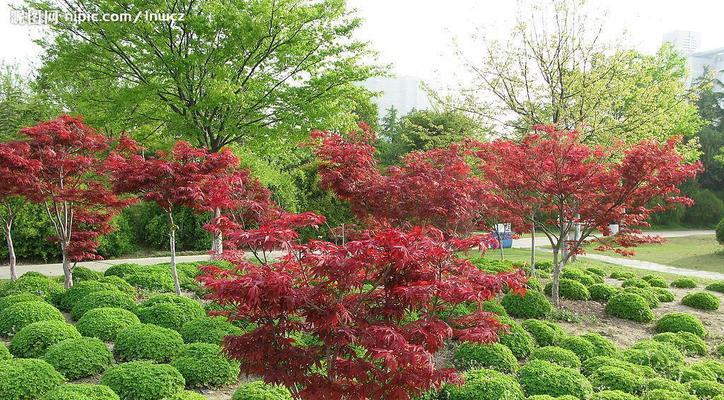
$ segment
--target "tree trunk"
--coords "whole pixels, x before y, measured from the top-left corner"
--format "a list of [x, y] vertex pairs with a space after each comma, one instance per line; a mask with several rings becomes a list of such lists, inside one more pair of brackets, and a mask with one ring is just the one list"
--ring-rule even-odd
[[64, 274], [64, 286], [67, 290], [73, 286], [73, 268], [67, 254], [67, 244], [62, 244], [62, 266]]
[[532, 224], [531, 239], [531, 260], [530, 265], [531, 271], [531, 275], [535, 276], [536, 274], [536, 258], [535, 239], [535, 235], [536, 233], [534, 224]]
[[559, 248], [554, 248], [553, 261], [552, 286], [551, 294], [553, 302], [556, 307], [560, 306], [560, 297], [559, 292], [560, 274], [562, 269], [562, 265], [559, 261]]
[[7, 222], [5, 228], [5, 233], [8, 250], [9, 265], [10, 273], [10, 277], [11, 281], [15, 281], [17, 279], [16, 264], [16, 257], [14, 249], [14, 246], [11, 233], [12, 226], [12, 222]]
[[[214, 236], [212, 244], [212, 253], [216, 256], [220, 256], [223, 252], [223, 233], [219, 230], [214, 231]], [[214, 211], [214, 219], [216, 222], [221, 215], [221, 209], [217, 207]]]
[[176, 266], [175, 243], [175, 233], [176, 227], [175, 227], [172, 213], [169, 213], [170, 231], [170, 240], [171, 262], [171, 269], [172, 275], [174, 282], [175, 291], [177, 295], [181, 295], [181, 291], [178, 274]]

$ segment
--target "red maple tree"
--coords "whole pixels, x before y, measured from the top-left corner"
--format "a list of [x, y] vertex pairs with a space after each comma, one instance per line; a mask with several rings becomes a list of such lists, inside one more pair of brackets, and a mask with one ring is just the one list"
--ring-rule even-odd
[[690, 205], [693, 201], [680, 195], [677, 185], [694, 177], [701, 168], [699, 163], [688, 163], [675, 151], [680, 139], [674, 138], [663, 144], [645, 141], [625, 150], [621, 147], [593, 147], [582, 143], [578, 131], [559, 131], [555, 126], [537, 126], [532, 134], [527, 135], [522, 141], [498, 140], [491, 143], [477, 143], [475, 152], [483, 176], [491, 184], [489, 202], [498, 218], [512, 223], [518, 231], [528, 231], [532, 224], [546, 235], [553, 249], [554, 260], [553, 283], [553, 300], [558, 305], [558, 284], [561, 270], [573, 255], [582, 252], [582, 245], [598, 230], [604, 235], [611, 233], [609, 225], [616, 222], [621, 228], [620, 232], [612, 237], [604, 240], [602, 248], [613, 249], [623, 254], [631, 254], [626, 248], [658, 239], [642, 235], [635, 227], [648, 226], [647, 219], [652, 213], [664, 210], [678, 204]]
[[99, 236], [110, 232], [112, 228], [110, 223], [114, 215], [129, 202], [118, 198], [109, 188], [103, 166], [103, 155], [109, 146], [109, 139], [83, 123], [81, 119], [65, 115], [56, 119], [40, 123], [32, 127], [22, 129], [20, 133], [27, 137], [26, 143], [29, 148], [28, 158], [35, 161], [40, 167], [32, 172], [32, 179], [28, 178], [28, 188], [24, 195], [31, 201], [43, 204], [57, 234], [54, 238], [60, 245], [62, 254], [66, 288], [71, 287], [73, 283], [72, 276], [74, 266], [77, 261], [102, 258], [96, 253]]
[[[504, 329], [492, 314], [480, 310], [464, 317], [443, 319], [439, 317], [456, 305], [465, 302], [481, 302], [494, 296], [506, 288], [522, 292], [525, 279], [522, 273], [491, 275], [484, 273], [465, 259], [459, 259], [443, 240], [443, 232], [434, 228], [412, 228], [410, 232], [386, 227], [361, 233], [359, 239], [340, 244], [323, 241], [299, 242], [298, 229], [319, 226], [326, 221], [314, 213], [292, 214], [277, 210], [255, 228], [235, 232], [228, 237], [236, 248], [250, 250], [257, 260], [253, 263], [239, 257], [234, 260], [236, 267], [230, 271], [208, 266], [200, 279], [211, 291], [209, 298], [221, 304], [229, 318], [251, 322], [255, 328], [242, 335], [225, 337], [224, 347], [231, 356], [240, 360], [244, 372], [262, 376], [266, 381], [286, 385], [298, 399], [408, 399], [429, 389], [459, 379], [455, 371], [436, 368], [432, 356], [451, 338], [476, 342], [495, 341], [498, 329]], [[283, 249], [283, 255], [271, 258], [268, 252]], [[457, 242], [461, 249], [466, 243]]]
[[27, 143], [18, 141], [0, 143], [0, 186], [0, 219], [7, 244], [10, 275], [12, 281], [17, 280], [16, 265], [16, 258], [12, 236], [12, 228], [18, 211], [26, 197], [34, 194], [32, 189], [35, 175], [41, 166], [40, 161], [30, 158], [30, 147]]
[[140, 154], [138, 145], [130, 139], [124, 137], [117, 150], [110, 154], [106, 163], [106, 169], [110, 171], [113, 190], [117, 193], [139, 194], [144, 200], [153, 201], [167, 214], [169, 223], [169, 240], [171, 255], [171, 270], [174, 280], [176, 293], [180, 295], [180, 284], [176, 268], [175, 234], [177, 229], [173, 216], [176, 208], [183, 206], [202, 211], [206, 210], [205, 206], [208, 202], [207, 189], [216, 182], [218, 177], [223, 175], [239, 163], [237, 159], [228, 148], [213, 154], [204, 149], [194, 147], [187, 142], [178, 141], [169, 152], [159, 151], [154, 154]]

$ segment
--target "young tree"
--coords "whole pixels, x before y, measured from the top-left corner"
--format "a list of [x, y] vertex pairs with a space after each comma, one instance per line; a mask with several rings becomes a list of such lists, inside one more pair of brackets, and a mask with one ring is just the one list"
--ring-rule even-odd
[[584, 145], [577, 131], [559, 131], [555, 126], [536, 126], [536, 131], [519, 142], [500, 140], [490, 143], [480, 143], [475, 154], [481, 161], [479, 168], [491, 186], [490, 204], [500, 218], [512, 222], [520, 231], [528, 231], [532, 223], [546, 235], [553, 249], [554, 260], [553, 283], [553, 300], [558, 305], [558, 286], [560, 274], [566, 262], [574, 255], [582, 251], [581, 245], [598, 230], [605, 235], [610, 234], [609, 223], [617, 223], [623, 228], [611, 239], [602, 241], [603, 248], [611, 248], [625, 255], [632, 252], [626, 249], [653, 238], [639, 235], [634, 227], [647, 226], [647, 218], [654, 212], [663, 210], [678, 204], [690, 205], [692, 200], [681, 196], [677, 185], [695, 176], [700, 169], [699, 163], [687, 163], [677, 151], [678, 139], [672, 139], [663, 144], [645, 141], [630, 147], [604, 147]]
[[127, 138], [123, 138], [119, 151], [111, 153], [106, 163], [106, 168], [110, 171], [113, 190], [117, 193], [136, 193], [146, 200], [153, 201], [167, 213], [169, 225], [169, 239], [171, 255], [171, 267], [176, 293], [180, 295], [180, 284], [176, 268], [175, 232], [177, 228], [174, 222], [174, 211], [182, 205], [197, 210], [203, 210], [207, 195], [205, 189], [232, 167], [239, 162], [228, 149], [213, 154], [204, 149], [192, 147], [188, 142], [178, 141], [170, 152], [159, 151], [154, 155], [142, 156], [136, 143]]
[[73, 285], [72, 276], [75, 262], [87, 259], [97, 259], [101, 258], [96, 252], [99, 237], [111, 231], [111, 218], [129, 202], [117, 198], [106, 184], [102, 155], [108, 149], [109, 143], [108, 139], [83, 123], [81, 119], [65, 115], [54, 120], [43, 122], [35, 126], [22, 129], [21, 134], [28, 138], [26, 142], [30, 149], [29, 157], [41, 166], [33, 173], [32, 183], [26, 191], [26, 197], [33, 202], [43, 204], [52, 223], [62, 252], [62, 260], [66, 289]]
[[[492, 314], [480, 310], [466, 316], [441, 318], [458, 304], [465, 302], [480, 304], [505, 289], [521, 292], [526, 278], [520, 272], [488, 276], [468, 261], [454, 257], [454, 250], [440, 241], [443, 235], [434, 228], [428, 231], [418, 227], [411, 230], [383, 229], [362, 234], [361, 238], [341, 245], [323, 241], [299, 242], [297, 230], [304, 227], [318, 227], [325, 219], [312, 213], [294, 214], [279, 212], [262, 222], [258, 228], [239, 231], [229, 237], [236, 247], [251, 251], [256, 257], [256, 264], [237, 258], [235, 269], [227, 270], [209, 267], [200, 279], [211, 291], [209, 298], [221, 304], [231, 319], [253, 322], [254, 328], [241, 336], [226, 336], [223, 346], [231, 356], [240, 360], [245, 373], [262, 376], [265, 381], [285, 385], [297, 399], [408, 399], [447, 382], [458, 382], [456, 371], [438, 368], [433, 361], [433, 354], [444, 346], [445, 341], [452, 338], [475, 342], [493, 342], [502, 326]], [[283, 248], [285, 255], [274, 260], [267, 257], [267, 252]]]
[[17, 212], [25, 200], [23, 197], [34, 194], [32, 190], [35, 176], [41, 167], [40, 161], [30, 158], [30, 147], [26, 142], [14, 142], [0, 143], [0, 182], [3, 182], [0, 186], [0, 220], [8, 248], [10, 276], [12, 281], [17, 280], [16, 267], [16, 258], [12, 235], [12, 230]]

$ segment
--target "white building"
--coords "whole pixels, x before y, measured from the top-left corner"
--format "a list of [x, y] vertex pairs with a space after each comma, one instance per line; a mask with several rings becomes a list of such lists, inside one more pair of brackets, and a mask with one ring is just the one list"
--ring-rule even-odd
[[363, 83], [363, 86], [369, 90], [381, 93], [374, 100], [377, 105], [380, 117], [381, 118], [392, 105], [397, 109], [399, 115], [404, 115], [408, 113], [413, 109], [426, 109], [430, 108], [430, 103], [428, 98], [421, 86], [422, 82], [419, 78], [408, 76], [387, 78], [385, 77], [377, 78], [370, 78]]
[[697, 51], [700, 45], [701, 39], [701, 35], [699, 32], [678, 30], [668, 32], [663, 35], [663, 43], [671, 43], [678, 52], [683, 55], [689, 55]]
[[[692, 78], [692, 82], [703, 75], [708, 70], [713, 74], [715, 78], [724, 83], [724, 47], [719, 48], [706, 51], [701, 51], [690, 54], [689, 59], [689, 66]], [[716, 90], [721, 90], [724, 88], [720, 87]]]

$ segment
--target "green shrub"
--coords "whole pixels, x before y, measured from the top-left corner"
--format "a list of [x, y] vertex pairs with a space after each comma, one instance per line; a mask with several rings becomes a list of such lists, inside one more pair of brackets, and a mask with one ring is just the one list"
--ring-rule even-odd
[[687, 393], [677, 392], [673, 392], [668, 390], [662, 389], [655, 389], [644, 393], [642, 400], [697, 400], [697, 398]]
[[608, 284], [602, 283], [598, 283], [600, 284], [595, 284], [589, 287], [589, 291], [591, 299], [592, 300], [604, 303], [608, 301], [610, 298], [619, 292], [618, 288]]
[[724, 218], [722, 218], [717, 225], [715, 229], [716, 234], [716, 238], [719, 244], [724, 245]]
[[267, 384], [261, 381], [255, 381], [253, 382], [247, 383], [240, 385], [233, 395], [231, 400], [292, 400], [292, 397], [288, 390], [282, 386]]
[[635, 394], [641, 391], [644, 381], [642, 377], [624, 369], [613, 366], [605, 366], [598, 369], [588, 377], [594, 389], [598, 391], [603, 390], [619, 390], [631, 394]]
[[111, 390], [108, 386], [92, 384], [65, 384], [49, 392], [39, 400], [120, 400], [117, 394]]
[[105, 372], [100, 381], [101, 384], [108, 386], [123, 400], [161, 400], [182, 391], [185, 385], [184, 377], [174, 367], [164, 364], [156, 364], [146, 361], [132, 361], [111, 368]]
[[178, 353], [183, 345], [183, 340], [178, 332], [165, 328], [150, 324], [133, 325], [119, 332], [117, 336], [114, 348], [114, 354], [119, 361], [150, 360], [162, 363], [172, 360]]
[[84, 281], [76, 284], [59, 297], [58, 305], [61, 310], [69, 311], [84, 297], [91, 293], [101, 291], [112, 291], [117, 290], [115, 286], [109, 283], [105, 283], [91, 280], [92, 281]]
[[88, 268], [80, 266], [76, 266], [73, 270], [73, 281], [74, 285], [80, 282], [89, 281], [97, 281], [103, 277], [103, 273], [96, 271], [94, 271]]
[[79, 331], [83, 336], [94, 337], [107, 342], [115, 341], [118, 332], [127, 328], [141, 323], [138, 317], [133, 313], [125, 309], [119, 308], [102, 307], [93, 309], [87, 312], [77, 321], [76, 326]]
[[527, 400], [578, 400], [577, 398], [573, 396], [567, 395], [556, 397], [555, 397], [548, 395], [535, 395], [527, 397]]
[[538, 346], [552, 346], [561, 338], [565, 335], [565, 331], [556, 324], [552, 322], [534, 319], [528, 319], [522, 323], [522, 327], [533, 337]]
[[543, 287], [540, 281], [540, 280], [535, 277], [528, 277], [526, 284], [526, 288], [531, 291], [542, 292]]
[[660, 304], [657, 294], [649, 288], [628, 287], [623, 290], [624, 293], [631, 293], [636, 294], [644, 298], [651, 309], [658, 307]]
[[134, 287], [151, 291], [166, 292], [170, 292], [174, 291], [174, 283], [169, 269], [167, 272], [155, 271], [141, 271], [130, 274], [124, 277], [125, 280]]
[[657, 298], [660, 302], [672, 302], [676, 299], [675, 298], [674, 294], [669, 290], [663, 288], [655, 287], [648, 289], [655, 294]]
[[624, 280], [633, 278], [636, 276], [633, 272], [627, 271], [613, 271], [609, 276], [611, 279]]
[[99, 280], [99, 282], [106, 283], [110, 284], [114, 286], [119, 290], [130, 295], [136, 295], [136, 289], [126, 281], [122, 278], [116, 276], [110, 275], [112, 276], [105, 276]]
[[585, 270], [585, 272], [598, 276], [602, 278], [606, 276], [606, 272], [603, 270], [599, 268], [595, 267], [587, 267]]
[[6, 308], [17, 303], [32, 301], [40, 302], [44, 302], [43, 298], [34, 294], [28, 293], [21, 293], [0, 298], [0, 312]]
[[716, 380], [721, 383], [724, 383], [724, 362], [711, 359], [705, 359], [692, 364], [691, 366], [694, 370], [701, 371], [704, 375], [708, 376], [712, 376], [714, 380]]
[[614, 356], [617, 352], [616, 347], [613, 342], [599, 334], [594, 332], [590, 332], [579, 336], [586, 340], [594, 346], [595, 350], [595, 356]]
[[532, 360], [519, 369], [518, 374], [518, 380], [527, 396], [540, 395], [548, 395], [556, 397], [566, 395], [570, 395], [580, 399], [588, 399], [592, 393], [592, 386], [584, 376], [574, 369], [562, 367], [558, 365], [542, 360]]
[[705, 380], [696, 380], [688, 382], [686, 385], [688, 392], [701, 400], [711, 399], [719, 395], [724, 395], [724, 385], [717, 382]]
[[165, 400], [206, 400], [206, 397], [198, 393], [191, 391], [184, 390], [164, 399]]
[[[590, 294], [587, 288], [583, 284], [578, 281], [570, 279], [562, 278], [559, 283], [559, 294], [561, 298], [573, 300], [590, 300]], [[552, 291], [552, 283], [548, 283], [544, 290], [546, 294], [551, 295]]]
[[[504, 374], [497, 371], [482, 369], [468, 371], [463, 375], [465, 382], [462, 386], [449, 385], [445, 385], [442, 389], [439, 395], [439, 399], [456, 400], [469, 400], [473, 399], [482, 400], [497, 400], [501, 399], [514, 400], [524, 400], [525, 396], [520, 385], [513, 377]], [[244, 397], [239, 397], [238, 400], [247, 399]], [[237, 400], [237, 396], [232, 399]]]
[[635, 277], [636, 278], [631, 278], [624, 281], [621, 286], [624, 288], [630, 287], [647, 288], [651, 286], [648, 281]]
[[646, 280], [644, 281], [648, 282], [651, 287], [666, 288], [669, 286], [666, 281], [662, 278], [654, 275], [646, 275], [641, 278], [641, 279]]
[[719, 357], [724, 358], [724, 342], [717, 345], [716, 349], [716, 353]]
[[464, 370], [482, 368], [491, 369], [507, 373], [516, 371], [518, 367], [517, 359], [509, 348], [499, 343], [480, 344], [476, 343], [464, 342], [457, 347], [454, 352], [453, 363], [457, 369]]
[[502, 316], [507, 316], [507, 312], [503, 306], [498, 302], [493, 300], [487, 300], [482, 303], [482, 311], [486, 311]]
[[655, 330], [657, 333], [668, 332], [688, 332], [693, 333], [701, 337], [705, 337], [706, 331], [701, 321], [694, 315], [683, 313], [669, 313], [662, 316], [656, 323]]
[[599, 283], [596, 278], [593, 278], [592, 276], [577, 268], [572, 267], [568, 267], [562, 271], [560, 277], [564, 279], [569, 279], [574, 280], [579, 282], [585, 286], [591, 286], [596, 283]]
[[535, 343], [531, 335], [513, 320], [507, 317], [497, 317], [504, 324], [509, 326], [508, 332], [499, 334], [499, 342], [509, 348], [516, 357], [518, 359], [522, 359], [528, 356], [535, 346]]
[[590, 400], [638, 400], [638, 397], [628, 393], [618, 390], [604, 390], [593, 394]]
[[704, 310], [716, 310], [720, 307], [720, 302], [719, 298], [709, 293], [705, 292], [698, 292], [694, 293], [690, 293], [683, 297], [681, 304], [694, 308]]
[[560, 339], [558, 343], [559, 347], [569, 350], [576, 354], [581, 361], [584, 361], [588, 359], [597, 355], [596, 347], [589, 341], [582, 337], [578, 336], [567, 336]]
[[694, 288], [698, 287], [696, 281], [690, 278], [680, 278], [675, 280], [670, 284], [672, 287], [679, 288]]
[[703, 339], [693, 333], [687, 332], [666, 332], [657, 334], [653, 338], [654, 340], [671, 344], [684, 354], [689, 356], [704, 355], [708, 353], [708, 347]]
[[123, 263], [110, 266], [105, 272], [103, 276], [115, 276], [123, 278], [134, 273], [143, 271], [144, 267], [138, 264], [127, 263]]
[[607, 366], [614, 366], [636, 374], [645, 378], [649, 378], [657, 376], [657, 373], [651, 367], [639, 365], [618, 358], [614, 358], [609, 356], [596, 356], [583, 361], [581, 367], [581, 372], [585, 375], [590, 375], [600, 368]]
[[715, 291], [715, 292], [724, 293], [724, 281], [718, 281], [710, 284], [705, 287], [706, 290]]
[[687, 389], [684, 384], [670, 379], [659, 377], [655, 377], [653, 378], [645, 379], [644, 381], [643, 388], [644, 392], [655, 390], [664, 390], [673, 392], [686, 393]]
[[683, 363], [685, 356], [673, 346], [667, 343], [663, 343], [652, 340], [643, 340], [638, 342], [623, 352], [623, 356], [624, 360], [640, 365], [649, 366], [660, 373], [664, 373]]
[[521, 296], [513, 293], [509, 293], [502, 297], [501, 304], [509, 315], [518, 318], [545, 318], [552, 309], [552, 305], [543, 294], [537, 291], [528, 290], [524, 296]]
[[25, 274], [9, 285], [11, 286], [5, 290], [5, 295], [28, 293], [37, 295], [47, 301], [51, 301], [64, 292], [64, 288], [61, 284], [42, 275], [31, 275]]
[[229, 360], [221, 351], [221, 347], [215, 344], [203, 343], [195, 343], [193, 344], [185, 345], [178, 356], [171, 364], [174, 367], [182, 374], [185, 379], [187, 388], [204, 387], [209, 387], [213, 388], [228, 385], [236, 381], [240, 372], [240, 364], [236, 361]]
[[135, 309], [136, 305], [133, 297], [126, 293], [116, 290], [110, 290], [108, 291], [100, 291], [91, 293], [80, 299], [72, 309], [71, 314], [74, 319], [78, 320], [87, 312], [93, 309], [106, 307], [107, 308], [120, 308], [132, 311]]
[[605, 308], [606, 313], [613, 316], [638, 322], [650, 322], [653, 318], [653, 314], [646, 300], [642, 297], [633, 293], [620, 293], [610, 298], [610, 299]]
[[0, 362], [0, 399], [5, 400], [31, 400], [38, 399], [46, 393], [62, 384], [64, 380], [61, 374], [54, 370], [53, 367], [43, 360], [35, 359], [14, 359]]
[[180, 330], [183, 325], [191, 320], [206, 316], [206, 314], [202, 306], [196, 301], [187, 297], [180, 296], [173, 294], [163, 294], [152, 297], [139, 305], [136, 312], [142, 322], [149, 323], [176, 330]]
[[570, 350], [555, 346], [545, 346], [533, 350], [528, 360], [534, 360], [534, 359], [547, 361], [561, 366], [578, 369], [581, 365], [581, 361], [575, 353]]
[[19, 331], [13, 338], [10, 344], [10, 351], [15, 357], [26, 358], [38, 358], [42, 356], [51, 345], [67, 339], [80, 338], [81, 336], [75, 327], [63, 321], [42, 321], [29, 324]]
[[56, 308], [49, 304], [44, 302], [29, 301], [27, 302], [17, 303], [8, 307], [0, 313], [0, 336], [11, 336], [26, 326], [32, 323], [42, 321], [61, 321], [65, 322], [65, 319], [60, 311]]
[[692, 381], [699, 380], [703, 380], [716, 381], [716, 377], [711, 371], [705, 370], [698, 370], [686, 365], [680, 365], [675, 368], [668, 373], [668, 376], [680, 382], [685, 383]]
[[75, 380], [81, 378], [93, 376], [101, 373], [111, 366], [113, 360], [113, 356], [104, 343], [97, 338], [87, 338], [68, 339], [52, 345], [47, 350], [43, 358], [46, 361], [50, 364], [68, 380]]
[[0, 362], [11, 359], [12, 357], [11, 353], [3, 342], [0, 342]]
[[184, 324], [179, 331], [185, 343], [193, 343], [200, 342], [205, 343], [220, 344], [225, 336], [234, 335], [242, 335], [244, 331], [230, 323], [224, 317], [218, 316], [214, 317], [203, 317], [194, 319]]

